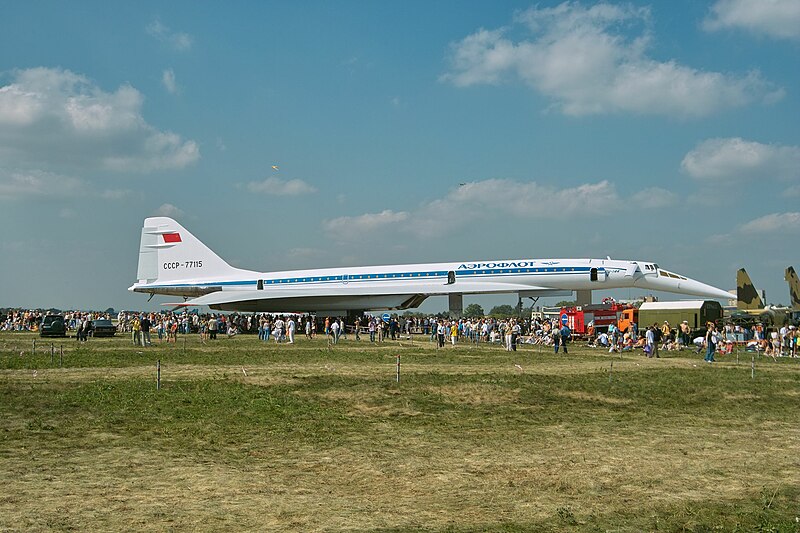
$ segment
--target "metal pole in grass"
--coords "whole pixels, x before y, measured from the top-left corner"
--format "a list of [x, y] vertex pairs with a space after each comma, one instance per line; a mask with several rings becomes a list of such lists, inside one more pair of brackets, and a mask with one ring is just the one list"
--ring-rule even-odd
[[160, 360], [157, 360], [157, 390], [160, 390], [161, 386], [161, 364]]
[[50, 347], [51, 361], [51, 367], [54, 363], [54, 346], [52, 342]]
[[401, 360], [400, 354], [399, 353], [396, 357], [396, 382], [398, 383], [400, 382]]
[[611, 362], [609, 374], [609, 383], [611, 383], [612, 379], [613, 369], [613, 365], [614, 361], [612, 360]]
[[37, 340], [33, 339], [32, 344], [32, 355], [36, 356], [35, 355], [36, 347], [36, 341]]
[[64, 344], [60, 345], [60, 360], [59, 367], [62, 368], [63, 366], [63, 345]]
[[755, 355], [751, 356], [751, 379], [754, 379], [755, 369]]

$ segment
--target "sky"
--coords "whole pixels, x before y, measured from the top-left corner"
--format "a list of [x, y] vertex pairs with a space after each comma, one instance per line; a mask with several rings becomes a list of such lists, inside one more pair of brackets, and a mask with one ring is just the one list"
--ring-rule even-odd
[[[724, 289], [735, 289], [735, 270], [744, 266], [770, 303], [789, 303], [783, 271], [800, 260], [800, 0], [742, 0], [590, 3], [536, 1], [271, 2], [267, 1], [43, 2], [4, 2], [0, 30], [0, 307], [155, 309], [171, 299], [127, 292], [135, 280], [142, 221], [150, 215], [172, 216], [233, 266], [262, 271], [360, 265], [526, 258], [607, 257], [653, 261], [670, 270]], [[481, 305], [516, 304], [516, 296], [464, 297]], [[428, 300], [421, 310], [445, 310], [445, 297]], [[644, 294], [627, 290], [611, 294], [624, 299]]]

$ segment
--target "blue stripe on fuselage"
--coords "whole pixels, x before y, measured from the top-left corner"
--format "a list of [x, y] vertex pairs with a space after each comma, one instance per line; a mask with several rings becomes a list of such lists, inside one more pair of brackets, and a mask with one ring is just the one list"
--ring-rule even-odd
[[[425, 272], [412, 272], [334, 275], [330, 276], [311, 276], [273, 279], [263, 279], [263, 286], [273, 285], [282, 286], [313, 283], [315, 285], [341, 282], [378, 281], [386, 280], [446, 278], [449, 271], [429, 271]], [[456, 271], [456, 278], [479, 278], [497, 276], [513, 277], [528, 274], [551, 275], [576, 274], [587, 274], [592, 267], [524, 267], [522, 268], [503, 268], [463, 270]], [[150, 288], [208, 286], [238, 286], [257, 285], [259, 280], [238, 280], [236, 281], [216, 281], [162, 285], [149, 285]], [[605, 272], [604, 267], [597, 268], [598, 273]]]

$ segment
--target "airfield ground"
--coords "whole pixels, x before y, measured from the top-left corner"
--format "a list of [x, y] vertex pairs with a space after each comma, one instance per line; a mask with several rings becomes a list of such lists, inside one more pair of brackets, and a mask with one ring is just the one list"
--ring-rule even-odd
[[[496, 346], [459, 346], [438, 351], [425, 339], [380, 344], [347, 340], [329, 349], [324, 339], [277, 346], [244, 336], [201, 345], [198, 336], [151, 348], [132, 347], [126, 337], [92, 340], [80, 346], [74, 339], [43, 340], [30, 334], [5, 333], [0, 338], [0, 531], [254, 530], [511, 531], [800, 531], [800, 361], [758, 359], [752, 380], [750, 354], [725, 356], [711, 366], [689, 351], [649, 360], [639, 354], [618, 356], [572, 344], [569, 357], [526, 346], [511, 354]], [[156, 391], [156, 362], [162, 363], [162, 390]], [[395, 383], [396, 355], [401, 355], [401, 383]]]

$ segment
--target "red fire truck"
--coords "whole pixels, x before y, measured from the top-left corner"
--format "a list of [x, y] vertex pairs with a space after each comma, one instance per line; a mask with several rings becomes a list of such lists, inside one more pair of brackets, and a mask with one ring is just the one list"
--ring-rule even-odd
[[589, 326], [593, 326], [595, 333], [605, 331], [607, 331], [610, 325], [617, 325], [624, 311], [633, 308], [629, 305], [616, 303], [613, 299], [605, 299], [603, 303], [572, 307], [563, 307], [561, 310], [562, 321], [566, 314], [568, 327], [576, 334], [581, 335], [588, 334]]

